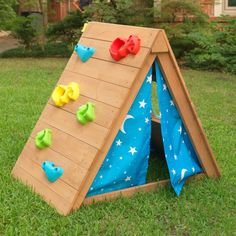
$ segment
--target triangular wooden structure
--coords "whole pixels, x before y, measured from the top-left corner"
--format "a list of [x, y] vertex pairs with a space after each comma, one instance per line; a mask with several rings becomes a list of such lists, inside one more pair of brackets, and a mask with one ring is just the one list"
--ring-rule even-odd
[[[166, 184], [167, 181], [157, 182], [92, 197], [85, 198], [89, 188], [93, 181], [128, 111], [140, 88], [150, 67], [157, 58], [167, 84], [176, 104], [200, 161], [206, 175], [215, 178], [221, 176], [218, 167], [195, 110], [190, 100], [185, 84], [166, 36], [164, 30], [102, 23], [90, 22], [80, 40], [81, 44], [96, 48], [96, 54], [87, 62], [83, 64], [74, 52], [71, 57], [58, 82], [60, 84], [67, 84], [72, 81], [80, 83], [81, 95], [77, 101], [69, 103], [62, 108], [58, 108], [49, 100], [29, 138], [12, 172], [15, 177], [30, 186], [62, 214], [66, 215], [74, 209], [79, 208], [82, 203], [86, 204], [96, 201], [114, 198], [122, 194], [128, 196], [138, 191], [155, 189], [160, 185]], [[139, 36], [141, 40], [141, 51], [135, 56], [129, 56], [116, 63], [111, 57], [108, 49], [112, 41], [117, 37], [127, 38], [131, 33]], [[82, 127], [75, 118], [75, 113], [78, 107], [89, 100], [96, 104], [96, 120]], [[48, 182], [41, 168], [43, 160], [50, 160], [63, 167], [65, 171], [62, 177], [54, 183]], [[34, 140], [36, 133], [45, 128], [51, 128], [53, 132], [53, 143], [51, 147], [40, 151], [35, 147]]]

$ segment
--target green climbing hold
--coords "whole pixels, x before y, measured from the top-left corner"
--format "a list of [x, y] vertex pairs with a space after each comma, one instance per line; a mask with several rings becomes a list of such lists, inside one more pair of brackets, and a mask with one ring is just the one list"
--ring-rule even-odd
[[95, 105], [93, 103], [89, 102], [87, 102], [87, 103], [79, 107], [76, 114], [77, 118], [78, 121], [83, 125], [87, 124], [87, 123], [95, 120]]
[[35, 138], [35, 143], [37, 148], [42, 149], [43, 149], [50, 146], [52, 143], [52, 133], [51, 129], [45, 129], [43, 130], [38, 133], [37, 134]]

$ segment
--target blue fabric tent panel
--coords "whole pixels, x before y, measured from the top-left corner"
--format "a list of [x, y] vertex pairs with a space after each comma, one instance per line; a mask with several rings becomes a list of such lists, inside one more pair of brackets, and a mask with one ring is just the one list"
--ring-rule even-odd
[[203, 171], [200, 165], [195, 151], [193, 147], [184, 125], [167, 86], [164, 79], [158, 64], [157, 61], [155, 64], [156, 68], [157, 88], [159, 108], [160, 110], [161, 128], [164, 147], [166, 161], [169, 169], [171, 183], [177, 195], [179, 196], [181, 192], [183, 186], [187, 178]]
[[151, 95], [152, 69], [150, 69], [143, 84], [130, 109], [104, 161], [91, 186], [87, 196], [91, 196], [104, 193], [127, 188], [134, 186], [145, 184], [148, 166], [148, 162], [150, 150], [151, 128], [151, 116], [152, 112]]

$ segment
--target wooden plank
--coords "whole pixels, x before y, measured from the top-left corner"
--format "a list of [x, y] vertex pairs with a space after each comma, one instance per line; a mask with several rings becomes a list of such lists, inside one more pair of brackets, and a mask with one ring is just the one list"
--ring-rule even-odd
[[161, 53], [157, 54], [158, 60], [167, 84], [182, 118], [196, 152], [198, 156], [200, 162], [204, 170], [209, 177], [213, 177], [215, 178], [220, 176], [220, 171], [203, 129], [199, 119], [198, 119], [196, 111], [190, 99], [190, 97], [176, 61], [174, 55], [168, 42], [166, 41], [169, 48], [170, 53]]
[[115, 38], [119, 37], [123, 38], [127, 38], [132, 34], [139, 36], [141, 40], [141, 46], [144, 47], [151, 48], [154, 41], [159, 31], [159, 29], [146, 28], [142, 27], [137, 27], [125, 25], [111, 24], [102, 23], [98, 22], [89, 22], [84, 33], [83, 32], [83, 37], [108, 41], [112, 42]]
[[55, 207], [60, 214], [65, 215], [69, 214], [69, 213], [71, 210], [71, 204], [66, 201], [60, 196], [54, 192], [49, 188], [30, 175], [24, 170], [17, 165], [16, 165], [13, 170], [12, 175], [16, 178], [20, 180], [24, 183], [26, 183], [32, 187], [34, 191], [40, 194], [46, 202]]
[[80, 166], [85, 169], [88, 169], [90, 166], [97, 153], [97, 149], [77, 139], [72, 136], [65, 133], [60, 130], [53, 127], [42, 121], [38, 121], [35, 127], [32, 132], [31, 137], [34, 138], [38, 132], [46, 128], [50, 128], [52, 130], [53, 140], [52, 144], [49, 148], [61, 154], [72, 161]]
[[[107, 201], [113, 200], [122, 196], [125, 197], [130, 197], [139, 192], [145, 192], [152, 191], [156, 191], [159, 187], [163, 187], [167, 186], [170, 182], [170, 181], [168, 178], [167, 180], [163, 180], [142, 185], [124, 189], [107, 193], [94, 196], [85, 198], [83, 202], [83, 205], [86, 205], [91, 204], [96, 202]], [[204, 174], [197, 174], [197, 175], [190, 177], [187, 182], [189, 182], [193, 180], [200, 179], [204, 177]], [[72, 208], [75, 209], [77, 208]]]
[[[59, 109], [61, 109], [69, 112], [73, 114], [75, 114], [79, 107], [87, 102], [92, 102], [95, 106], [96, 119], [95, 119], [94, 123], [109, 129], [110, 128], [112, 123], [116, 118], [117, 114], [119, 111], [119, 109], [94, 100], [88, 98], [84, 96], [80, 96], [78, 100], [74, 102], [72, 101], [67, 104]], [[50, 98], [49, 103], [50, 104], [54, 106], [54, 105], [53, 101]]]
[[164, 36], [164, 32], [165, 31], [161, 30], [160, 31], [158, 34], [157, 39], [156, 39], [154, 44], [153, 45], [152, 49], [152, 53], [156, 53], [167, 52], [169, 51], [169, 49], [167, 45], [166, 40]]
[[33, 138], [29, 138], [21, 154], [21, 159], [20, 157], [19, 161], [24, 162], [25, 159], [29, 159], [41, 166], [44, 161], [50, 161], [54, 162], [56, 166], [61, 166], [64, 170], [64, 172], [60, 179], [69, 185], [76, 189], [80, 189], [79, 188], [83, 179], [87, 172], [88, 171], [65, 157], [49, 148], [48, 148], [41, 150], [37, 149], [35, 145]]
[[[94, 53], [93, 58], [95, 58], [111, 62], [115, 62], [114, 61], [110, 54], [109, 49], [111, 45], [111, 42], [103, 41], [95, 39], [85, 38], [87, 37], [81, 37], [79, 43], [81, 43], [83, 45], [90, 47], [94, 47], [96, 50], [95, 55]], [[125, 58], [117, 62], [119, 64], [121, 64], [134, 67], [141, 68], [145, 59], [148, 55], [150, 53], [150, 49], [149, 48], [141, 47], [140, 50], [137, 55], [133, 55], [131, 54], [129, 55]]]
[[93, 58], [91, 58], [85, 63], [82, 62], [75, 53], [73, 53], [66, 67], [66, 70], [90, 77], [99, 80], [114, 84], [128, 88], [130, 88], [131, 87], [133, 82], [139, 71], [139, 69], [137, 68], [127, 66], [111, 62], [109, 62]]
[[72, 204], [76, 195], [77, 190], [70, 186], [60, 179], [53, 183], [49, 182], [46, 177], [44, 172], [39, 164], [28, 158], [21, 157], [17, 162], [16, 165], [23, 169], [33, 178], [38, 179], [36, 180], [42, 183], [42, 184], [46, 186], [58, 195], [60, 195], [63, 199]]
[[61, 130], [62, 131], [73, 136], [86, 143], [99, 149], [101, 148], [108, 133], [108, 129], [104, 127], [98, 125], [93, 122], [88, 123], [84, 126], [80, 124], [79, 123], [76, 119], [75, 115], [58, 108], [55, 107], [49, 104], [45, 107], [45, 108], [40, 118], [40, 120], [41, 120], [54, 127]]
[[142, 85], [143, 82], [147, 74], [155, 59], [155, 55], [151, 54], [153, 55], [150, 55], [144, 66], [140, 72], [134, 83], [129, 95], [126, 100], [119, 115], [104, 143], [104, 145], [102, 149], [97, 155], [86, 176], [85, 180], [81, 186], [82, 186], [78, 193], [77, 201], [75, 203], [75, 208], [79, 208], [79, 207], [82, 203], [99, 169], [102, 164], [107, 153], [117, 133], [118, 132], [121, 125], [137, 94]]
[[90, 77], [85, 76], [65, 70], [62, 74], [58, 84], [64, 84], [66, 85], [73, 81], [78, 83], [80, 87], [80, 94], [87, 97], [104, 103], [110, 105], [114, 107], [120, 108], [124, 99], [127, 95], [129, 91], [129, 89], [113, 84], [94, 79]]

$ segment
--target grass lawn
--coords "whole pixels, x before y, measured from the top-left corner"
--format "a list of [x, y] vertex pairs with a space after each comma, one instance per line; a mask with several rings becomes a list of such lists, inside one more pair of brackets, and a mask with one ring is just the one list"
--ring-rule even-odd
[[196, 107], [222, 172], [222, 178], [217, 181], [205, 178], [201, 181], [197, 181], [185, 186], [181, 196], [177, 198], [170, 187], [161, 189], [154, 193], [139, 193], [130, 199], [122, 198], [112, 202], [107, 202], [86, 206], [66, 217], [58, 215], [54, 209], [50, 207], [38, 196], [34, 194], [31, 190], [12, 178], [10, 173], [15, 163], [55, 84], [66, 63], [66, 59], [0, 59], [0, 196], [0, 235], [236, 235], [236, 101], [236, 76], [217, 73], [188, 70], [183, 70], [184, 77], [192, 99]]

